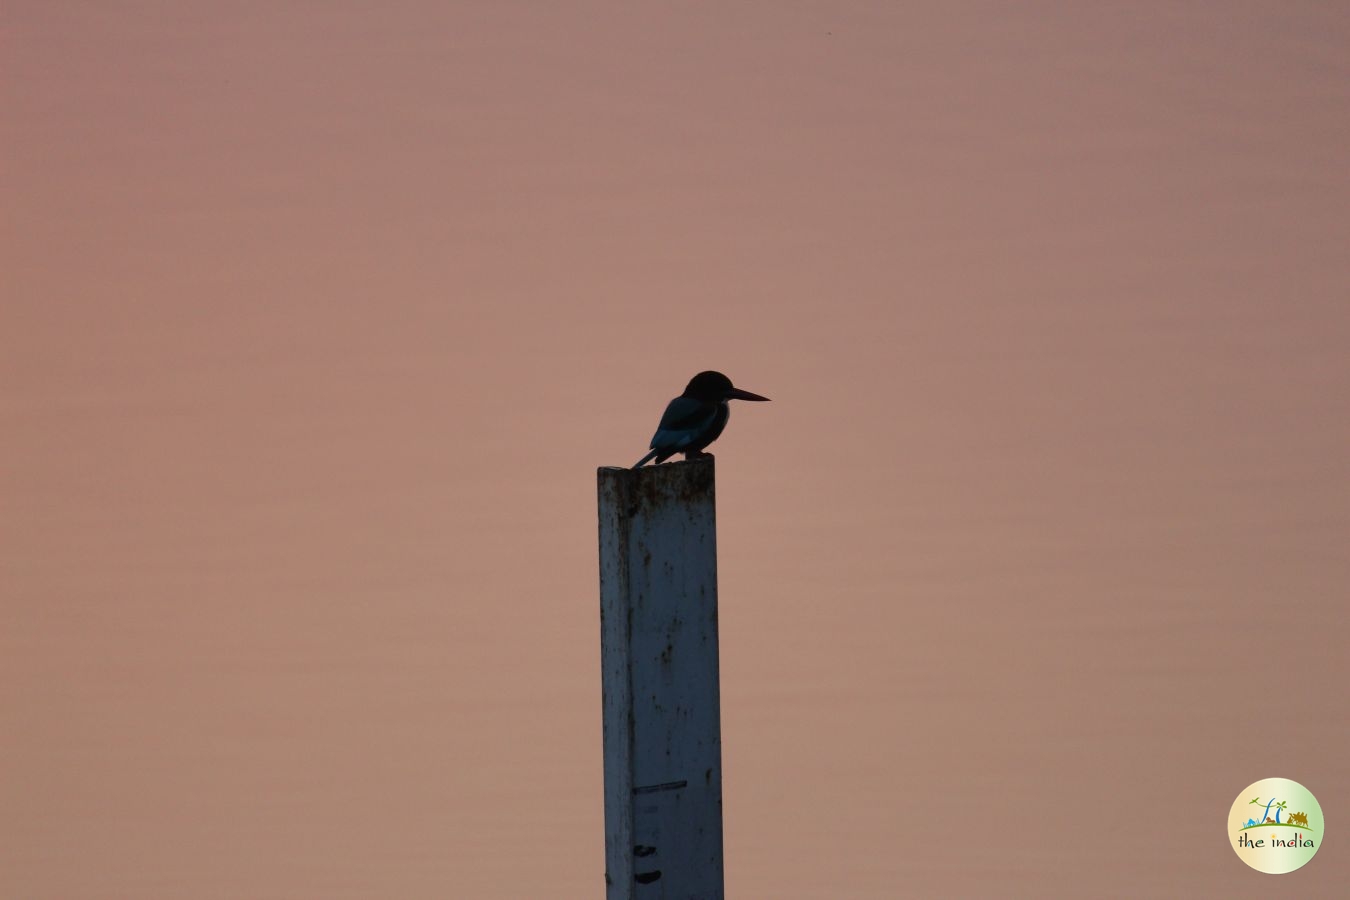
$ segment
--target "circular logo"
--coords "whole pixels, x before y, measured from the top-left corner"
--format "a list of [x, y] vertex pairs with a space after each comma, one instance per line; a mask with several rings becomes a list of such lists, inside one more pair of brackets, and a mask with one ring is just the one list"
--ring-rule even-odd
[[1293, 871], [1309, 862], [1323, 843], [1324, 825], [1321, 808], [1314, 796], [1299, 783], [1283, 778], [1268, 778], [1256, 782], [1246, 788], [1233, 803], [1227, 825], [1232, 846], [1240, 859], [1253, 868], [1268, 874], [1281, 874]]

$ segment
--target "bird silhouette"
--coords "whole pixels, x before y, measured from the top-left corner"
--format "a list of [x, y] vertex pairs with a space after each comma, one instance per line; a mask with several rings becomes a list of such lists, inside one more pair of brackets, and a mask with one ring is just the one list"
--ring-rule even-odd
[[717, 371], [703, 371], [694, 376], [680, 396], [675, 398], [668, 404], [650, 444], [651, 451], [634, 465], [635, 469], [654, 459], [658, 464], [677, 453], [684, 453], [686, 460], [706, 455], [702, 451], [720, 436], [729, 418], [728, 400], [768, 401], [769, 398], [736, 388], [728, 377]]

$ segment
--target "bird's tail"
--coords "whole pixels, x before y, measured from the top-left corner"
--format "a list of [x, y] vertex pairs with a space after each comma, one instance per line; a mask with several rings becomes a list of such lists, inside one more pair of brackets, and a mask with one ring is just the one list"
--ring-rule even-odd
[[657, 456], [660, 451], [656, 449], [655, 448], [635, 464], [631, 468], [636, 469], [640, 467]]

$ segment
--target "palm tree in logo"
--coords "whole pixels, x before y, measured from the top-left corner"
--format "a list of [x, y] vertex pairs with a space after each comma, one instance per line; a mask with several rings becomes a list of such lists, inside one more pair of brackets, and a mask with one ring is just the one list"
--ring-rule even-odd
[[[1276, 806], [1275, 821], [1276, 824], [1280, 824], [1280, 811], [1284, 809], [1287, 805], [1287, 801], [1279, 801], [1278, 804], [1273, 797], [1266, 805], [1263, 815], [1263, 823], [1269, 816], [1270, 810], [1272, 806]], [[1259, 797], [1258, 800], [1252, 802], [1259, 802]]]

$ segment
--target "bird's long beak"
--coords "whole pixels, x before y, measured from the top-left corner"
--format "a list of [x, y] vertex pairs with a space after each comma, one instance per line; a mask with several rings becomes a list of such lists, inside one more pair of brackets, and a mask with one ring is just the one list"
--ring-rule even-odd
[[726, 392], [726, 399], [737, 399], [753, 401], [769, 401], [769, 398], [733, 387]]

